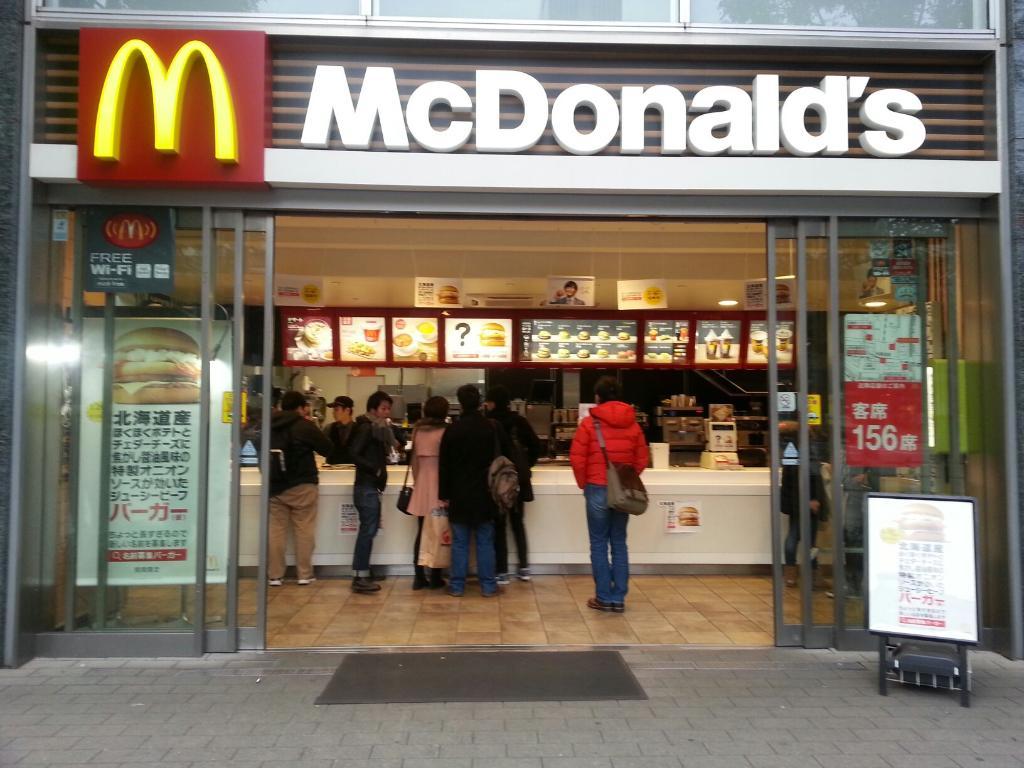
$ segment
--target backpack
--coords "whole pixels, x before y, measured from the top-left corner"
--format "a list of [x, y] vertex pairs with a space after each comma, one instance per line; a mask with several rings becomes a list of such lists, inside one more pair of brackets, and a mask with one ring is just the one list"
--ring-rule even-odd
[[494, 431], [495, 456], [488, 469], [488, 485], [492, 498], [498, 507], [500, 512], [503, 513], [515, 506], [519, 495], [519, 477], [515, 464], [508, 458], [502, 454], [496, 425]]

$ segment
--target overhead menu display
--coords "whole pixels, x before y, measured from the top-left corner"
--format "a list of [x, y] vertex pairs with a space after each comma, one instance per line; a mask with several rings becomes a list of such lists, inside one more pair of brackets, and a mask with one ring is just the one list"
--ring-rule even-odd
[[313, 364], [330, 364], [334, 362], [333, 318], [325, 314], [305, 314], [300, 312], [287, 314], [284, 319], [285, 333], [285, 360], [291, 362]]
[[680, 365], [686, 362], [689, 337], [690, 324], [688, 320], [670, 320], [650, 320], [646, 322], [644, 337], [644, 362], [651, 364], [674, 364]]
[[[748, 339], [747, 360], [748, 365], [767, 365], [769, 360], [770, 347], [768, 335], [768, 321], [751, 321]], [[777, 362], [781, 365], [793, 363], [794, 337], [794, 329], [795, 325], [793, 321], [780, 321], [776, 325], [775, 338], [776, 356]]]
[[741, 331], [741, 320], [699, 320], [697, 324], [695, 354], [694, 363], [704, 365], [714, 364], [718, 366], [739, 365], [739, 347]]
[[638, 344], [637, 333], [637, 322], [633, 320], [552, 320], [522, 320], [521, 325], [522, 341], [521, 360], [532, 362], [588, 364], [595, 363], [630, 363], [636, 361]]
[[438, 320], [434, 317], [392, 317], [391, 342], [395, 362], [438, 362]]
[[445, 336], [445, 363], [507, 363], [512, 361], [512, 322], [511, 318], [492, 319], [470, 318], [445, 318], [444, 332]]
[[345, 362], [382, 362], [388, 360], [385, 340], [385, 317], [363, 317], [343, 316], [339, 318], [340, 354], [341, 360]]

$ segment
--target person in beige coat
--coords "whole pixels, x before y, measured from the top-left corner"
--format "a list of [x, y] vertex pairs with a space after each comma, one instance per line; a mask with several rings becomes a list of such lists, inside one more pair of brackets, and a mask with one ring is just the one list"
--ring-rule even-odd
[[428, 569], [419, 564], [424, 522], [435, 510], [445, 505], [438, 499], [440, 443], [445, 430], [449, 404], [446, 398], [434, 395], [424, 403], [423, 418], [418, 421], [413, 431], [411, 467], [414, 479], [414, 486], [408, 512], [417, 517], [417, 533], [414, 546], [414, 558], [415, 574], [412, 589], [419, 590], [428, 587], [436, 589], [445, 587], [441, 569], [433, 568]]

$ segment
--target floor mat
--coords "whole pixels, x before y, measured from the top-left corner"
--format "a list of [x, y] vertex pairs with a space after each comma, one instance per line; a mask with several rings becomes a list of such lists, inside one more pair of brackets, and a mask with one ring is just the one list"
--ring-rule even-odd
[[360, 653], [346, 656], [316, 702], [320, 704], [541, 701], [620, 700], [647, 700], [647, 695], [619, 653], [615, 651], [459, 651], [436, 653]]

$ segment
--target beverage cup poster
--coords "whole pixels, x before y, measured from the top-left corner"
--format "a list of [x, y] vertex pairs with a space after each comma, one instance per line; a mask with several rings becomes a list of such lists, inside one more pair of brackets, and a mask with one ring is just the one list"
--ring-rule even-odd
[[449, 318], [444, 320], [445, 348], [445, 363], [507, 363], [512, 361], [512, 320], [508, 318], [495, 319], [479, 318]]
[[343, 362], [383, 362], [387, 360], [386, 331], [385, 333], [386, 317], [364, 317], [342, 316], [339, 320], [340, 355]]
[[701, 505], [699, 501], [691, 500], [661, 500], [658, 504], [664, 523], [664, 532], [673, 534], [682, 533], [698, 533], [701, 528]]
[[871, 632], [970, 643], [978, 643], [978, 608], [977, 601], [974, 500], [933, 497], [891, 496], [868, 494], [866, 510], [866, 537], [868, 560], [868, 625]]
[[687, 350], [690, 339], [690, 324], [688, 320], [647, 320], [644, 335], [644, 362], [650, 364], [668, 365], [674, 363], [678, 365], [685, 363], [687, 355]]
[[595, 303], [595, 278], [591, 276], [548, 276], [547, 281], [547, 288], [545, 304], [551, 306], [580, 307], [593, 307]]
[[704, 365], [729, 366], [738, 365], [740, 357], [741, 327], [742, 323], [738, 320], [699, 320], [697, 324], [695, 343], [695, 364]]
[[[104, 351], [103, 320], [88, 318], [83, 323], [82, 370], [82, 406], [79, 421], [81, 445], [95, 447], [81, 452], [79, 468], [77, 584], [94, 585], [98, 580], [100, 514], [106, 517], [107, 582], [110, 586], [191, 584], [195, 582], [196, 530], [200, 506], [199, 492], [200, 396], [199, 322], [195, 320], [117, 319], [114, 336], [112, 405], [108, 415], [103, 409]], [[231, 425], [211, 417], [209, 427], [209, 457], [215, 469], [208, 474], [207, 508], [209, 517], [206, 565], [208, 583], [226, 581], [230, 488]], [[231, 389], [230, 322], [213, 322], [210, 334], [217, 356], [210, 366], [211, 409], [220, 412], [223, 393]], [[104, 418], [110, 418], [109, 488], [101, 506], [101, 446]]]
[[438, 334], [439, 322], [437, 317], [394, 317], [391, 322], [391, 340], [393, 359], [397, 362], [438, 362]]
[[[768, 365], [770, 348], [767, 321], [751, 321], [748, 337], [747, 352], [747, 364], [752, 365]], [[788, 365], [793, 363], [795, 323], [791, 321], [780, 321], [776, 325], [775, 338], [776, 358], [779, 365]]]

